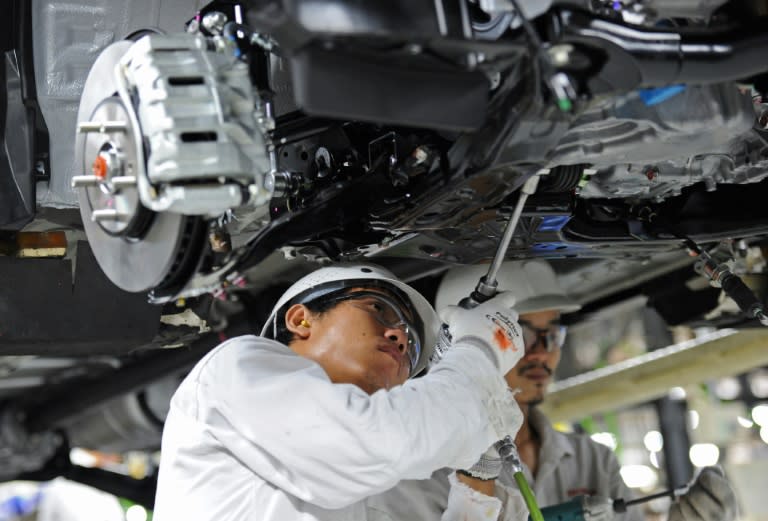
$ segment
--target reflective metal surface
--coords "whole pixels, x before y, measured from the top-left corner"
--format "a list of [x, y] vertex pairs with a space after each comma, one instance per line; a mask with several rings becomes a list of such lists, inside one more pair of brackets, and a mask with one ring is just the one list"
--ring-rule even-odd
[[[93, 196], [97, 187], [77, 189], [83, 224], [91, 246], [101, 268], [114, 283], [124, 290], [134, 292], [146, 291], [160, 284], [170, 272], [182, 248], [182, 237], [187, 217], [170, 213], [155, 214], [146, 231], [140, 239], [130, 239], [108, 233], [104, 227], [104, 221], [94, 222], [92, 218], [93, 210], [89, 193]], [[78, 113], [78, 122], [90, 121], [99, 106], [116, 91], [113, 70], [116, 63], [133, 42], [123, 41], [111, 45], [97, 59], [86, 81]], [[76, 165], [90, 165], [94, 158], [85, 155], [92, 149], [86, 136], [96, 136], [91, 134], [78, 133], [76, 139]], [[82, 174], [91, 174], [90, 169]], [[100, 205], [105, 201], [98, 199]]]

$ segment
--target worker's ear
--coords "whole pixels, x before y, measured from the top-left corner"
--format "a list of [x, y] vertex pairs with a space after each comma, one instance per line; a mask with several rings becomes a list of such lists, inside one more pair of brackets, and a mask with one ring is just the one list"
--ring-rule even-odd
[[310, 310], [303, 304], [294, 304], [285, 312], [285, 317], [286, 329], [301, 339], [305, 339], [309, 337], [311, 332], [311, 324], [312, 320], [310, 316], [311, 314]]

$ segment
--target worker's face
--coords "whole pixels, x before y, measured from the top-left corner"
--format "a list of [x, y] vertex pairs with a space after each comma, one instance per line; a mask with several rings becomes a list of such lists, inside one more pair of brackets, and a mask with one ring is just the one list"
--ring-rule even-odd
[[535, 341], [530, 342], [526, 345], [534, 344], [527, 348], [524, 356], [513, 369], [506, 374], [506, 379], [510, 388], [521, 390], [515, 396], [516, 400], [522, 404], [534, 405], [542, 401], [555, 370], [560, 361], [561, 351], [559, 347], [554, 346], [548, 351], [546, 346], [547, 340], [547, 332], [554, 334], [560, 324], [560, 311], [548, 310], [539, 312], [520, 314], [519, 321], [524, 330], [524, 334], [531, 338], [536, 335]]
[[[374, 297], [341, 301], [332, 308], [320, 314], [310, 312], [302, 305], [293, 306], [286, 314], [288, 328], [295, 334], [290, 347], [299, 354], [315, 361], [321, 365], [334, 383], [353, 383], [370, 394], [380, 389], [387, 389], [405, 382], [409, 375], [410, 363], [406, 352], [408, 341], [404, 328], [384, 325], [377, 313], [383, 303]], [[352, 293], [359, 290], [387, 296], [382, 290], [367, 288], [356, 288]], [[302, 316], [309, 322], [309, 326], [300, 326]], [[403, 311], [408, 319], [412, 319], [409, 313]], [[297, 324], [299, 329], [290, 329]]]

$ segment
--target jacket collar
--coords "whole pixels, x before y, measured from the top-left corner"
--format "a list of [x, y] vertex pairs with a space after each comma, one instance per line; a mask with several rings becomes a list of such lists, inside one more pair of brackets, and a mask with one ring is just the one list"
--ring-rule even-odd
[[541, 448], [540, 455], [547, 455], [547, 460], [558, 461], [563, 457], [567, 455], [573, 455], [575, 450], [568, 436], [555, 430], [552, 426], [548, 418], [536, 407], [532, 407], [529, 412], [528, 420], [539, 436], [541, 440]]

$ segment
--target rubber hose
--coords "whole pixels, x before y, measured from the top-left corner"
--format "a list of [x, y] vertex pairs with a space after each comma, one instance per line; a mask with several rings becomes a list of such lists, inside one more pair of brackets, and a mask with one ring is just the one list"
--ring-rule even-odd
[[522, 495], [530, 514], [530, 519], [533, 521], [544, 521], [544, 518], [539, 508], [534, 495], [523, 473], [519, 471], [514, 473], [514, 478]]
[[738, 276], [731, 274], [727, 274], [720, 282], [722, 288], [727, 295], [734, 300], [743, 312], [751, 318], [755, 318], [758, 312], [762, 311], [762, 305], [760, 301], [750, 289], [744, 283]]

